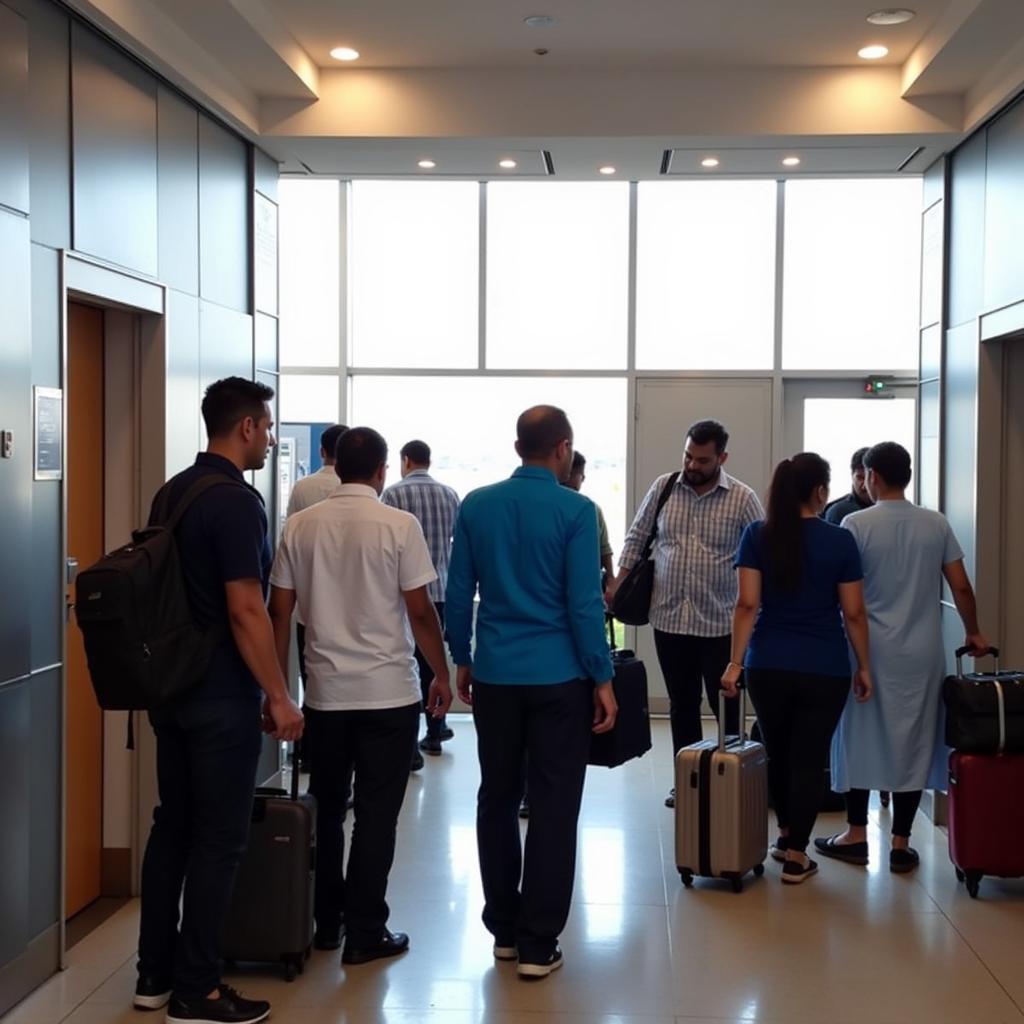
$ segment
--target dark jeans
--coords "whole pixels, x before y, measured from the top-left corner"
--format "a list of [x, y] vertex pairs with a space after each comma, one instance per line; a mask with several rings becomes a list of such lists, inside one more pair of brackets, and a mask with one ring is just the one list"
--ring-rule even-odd
[[[237, 867], [247, 841], [256, 771], [261, 748], [260, 703], [254, 699], [189, 699], [149, 713], [157, 741], [157, 771], [160, 803], [156, 808], [143, 863], [139, 960], [139, 973], [170, 979], [175, 993], [181, 997], [205, 996], [220, 984], [219, 945]], [[179, 902], [182, 906], [179, 931]]]
[[[893, 817], [892, 822], [892, 834], [897, 837], [910, 838], [912, 825], [922, 798], [922, 791], [892, 792]], [[858, 789], [852, 789], [845, 794], [847, 810], [847, 820], [850, 825], [862, 827], [868, 825], [868, 805], [871, 791]]]
[[[381, 939], [390, 913], [385, 899], [389, 873], [394, 859], [397, 822], [409, 776], [409, 749], [417, 730], [419, 705], [412, 704], [394, 709], [322, 711], [307, 707], [304, 744], [310, 765], [309, 791], [317, 799], [317, 831], [315, 913], [317, 930], [336, 931], [344, 918], [348, 941], [355, 947], [373, 945]], [[347, 870], [344, 865], [344, 825], [350, 780], [354, 774], [354, 822]]]
[[845, 706], [850, 687], [850, 678], [770, 670], [746, 670], [746, 679], [764, 741], [768, 762], [768, 784], [774, 803], [779, 827], [789, 829], [788, 848], [802, 853], [806, 848], [822, 801], [825, 776], [823, 771], [833, 734]]
[[[674, 753], [683, 747], [702, 740], [701, 711], [702, 690], [706, 694], [713, 713], [717, 716], [720, 681], [730, 659], [731, 636], [703, 637], [670, 633], [654, 630], [654, 636], [658, 658], [670, 700], [670, 718]], [[730, 701], [726, 711], [726, 729], [728, 734], [739, 733], [738, 701]]]
[[[551, 954], [568, 917], [574, 881], [578, 820], [593, 718], [593, 684], [587, 679], [548, 685], [503, 685], [474, 683], [473, 713], [477, 731], [481, 777], [477, 814], [477, 840], [485, 904], [482, 922], [502, 945], [517, 945], [521, 958], [540, 961]], [[522, 789], [524, 755], [527, 759], [530, 816], [524, 851], [521, 844], [518, 811]]]
[[[429, 688], [436, 676], [420, 649], [416, 647], [415, 656], [418, 667], [424, 714], [426, 721], [426, 734], [428, 738], [434, 739], [439, 738], [446, 723], [444, 718], [434, 718], [427, 708]], [[443, 634], [445, 621], [445, 602], [434, 602]], [[414, 741], [414, 756], [419, 749]]]

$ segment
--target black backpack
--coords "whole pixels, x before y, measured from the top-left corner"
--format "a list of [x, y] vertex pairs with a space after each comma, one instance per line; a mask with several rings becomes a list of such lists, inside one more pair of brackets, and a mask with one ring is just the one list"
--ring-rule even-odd
[[167, 515], [171, 484], [165, 484], [155, 499], [151, 525], [133, 532], [133, 542], [108, 554], [76, 576], [75, 617], [83, 635], [89, 671], [99, 705], [105, 710], [149, 710], [167, 703], [198, 684], [206, 670], [215, 645], [224, 633], [220, 628], [201, 629], [194, 620], [181, 567], [174, 530], [191, 504], [210, 488], [223, 485], [245, 486], [225, 474], [206, 474], [194, 482], [176, 503], [172, 514]]

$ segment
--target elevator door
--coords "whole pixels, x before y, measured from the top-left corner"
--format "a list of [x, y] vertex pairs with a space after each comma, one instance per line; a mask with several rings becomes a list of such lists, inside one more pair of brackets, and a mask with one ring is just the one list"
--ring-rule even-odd
[[[101, 309], [72, 303], [68, 309], [67, 413], [67, 552], [83, 569], [103, 555], [104, 537], [104, 315]], [[103, 720], [90, 683], [82, 638], [72, 611], [68, 621], [66, 656], [67, 703], [66, 776], [66, 877], [65, 918], [72, 917], [101, 895], [103, 776]]]

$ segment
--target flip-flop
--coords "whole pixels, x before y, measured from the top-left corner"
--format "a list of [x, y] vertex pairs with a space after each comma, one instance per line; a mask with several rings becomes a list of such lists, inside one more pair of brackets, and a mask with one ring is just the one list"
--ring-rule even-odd
[[841, 844], [836, 841], [841, 837], [838, 834], [827, 838], [815, 838], [814, 844], [817, 851], [824, 856], [860, 866], [866, 866], [868, 862], [868, 843], [864, 842], [845, 844]]

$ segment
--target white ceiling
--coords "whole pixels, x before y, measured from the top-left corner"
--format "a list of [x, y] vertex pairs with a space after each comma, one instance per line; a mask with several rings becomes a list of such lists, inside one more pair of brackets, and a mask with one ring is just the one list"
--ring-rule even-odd
[[[328, 54], [332, 46], [350, 46], [361, 52], [360, 66], [386, 68], [525, 68], [539, 65], [586, 69], [672, 69], [718, 67], [840, 66], [858, 64], [857, 50], [870, 43], [883, 42], [891, 50], [884, 62], [901, 64], [947, 6], [947, 0], [908, 0], [918, 16], [907, 24], [882, 28], [867, 23], [866, 16], [886, 4], [862, 0], [535, 0], [346, 0], [268, 0], [273, 11], [317, 63], [324, 67], [338, 66]], [[557, 24], [543, 30], [527, 27], [523, 19], [536, 13], [554, 16]], [[541, 59], [532, 52], [539, 46], [551, 51]]]

